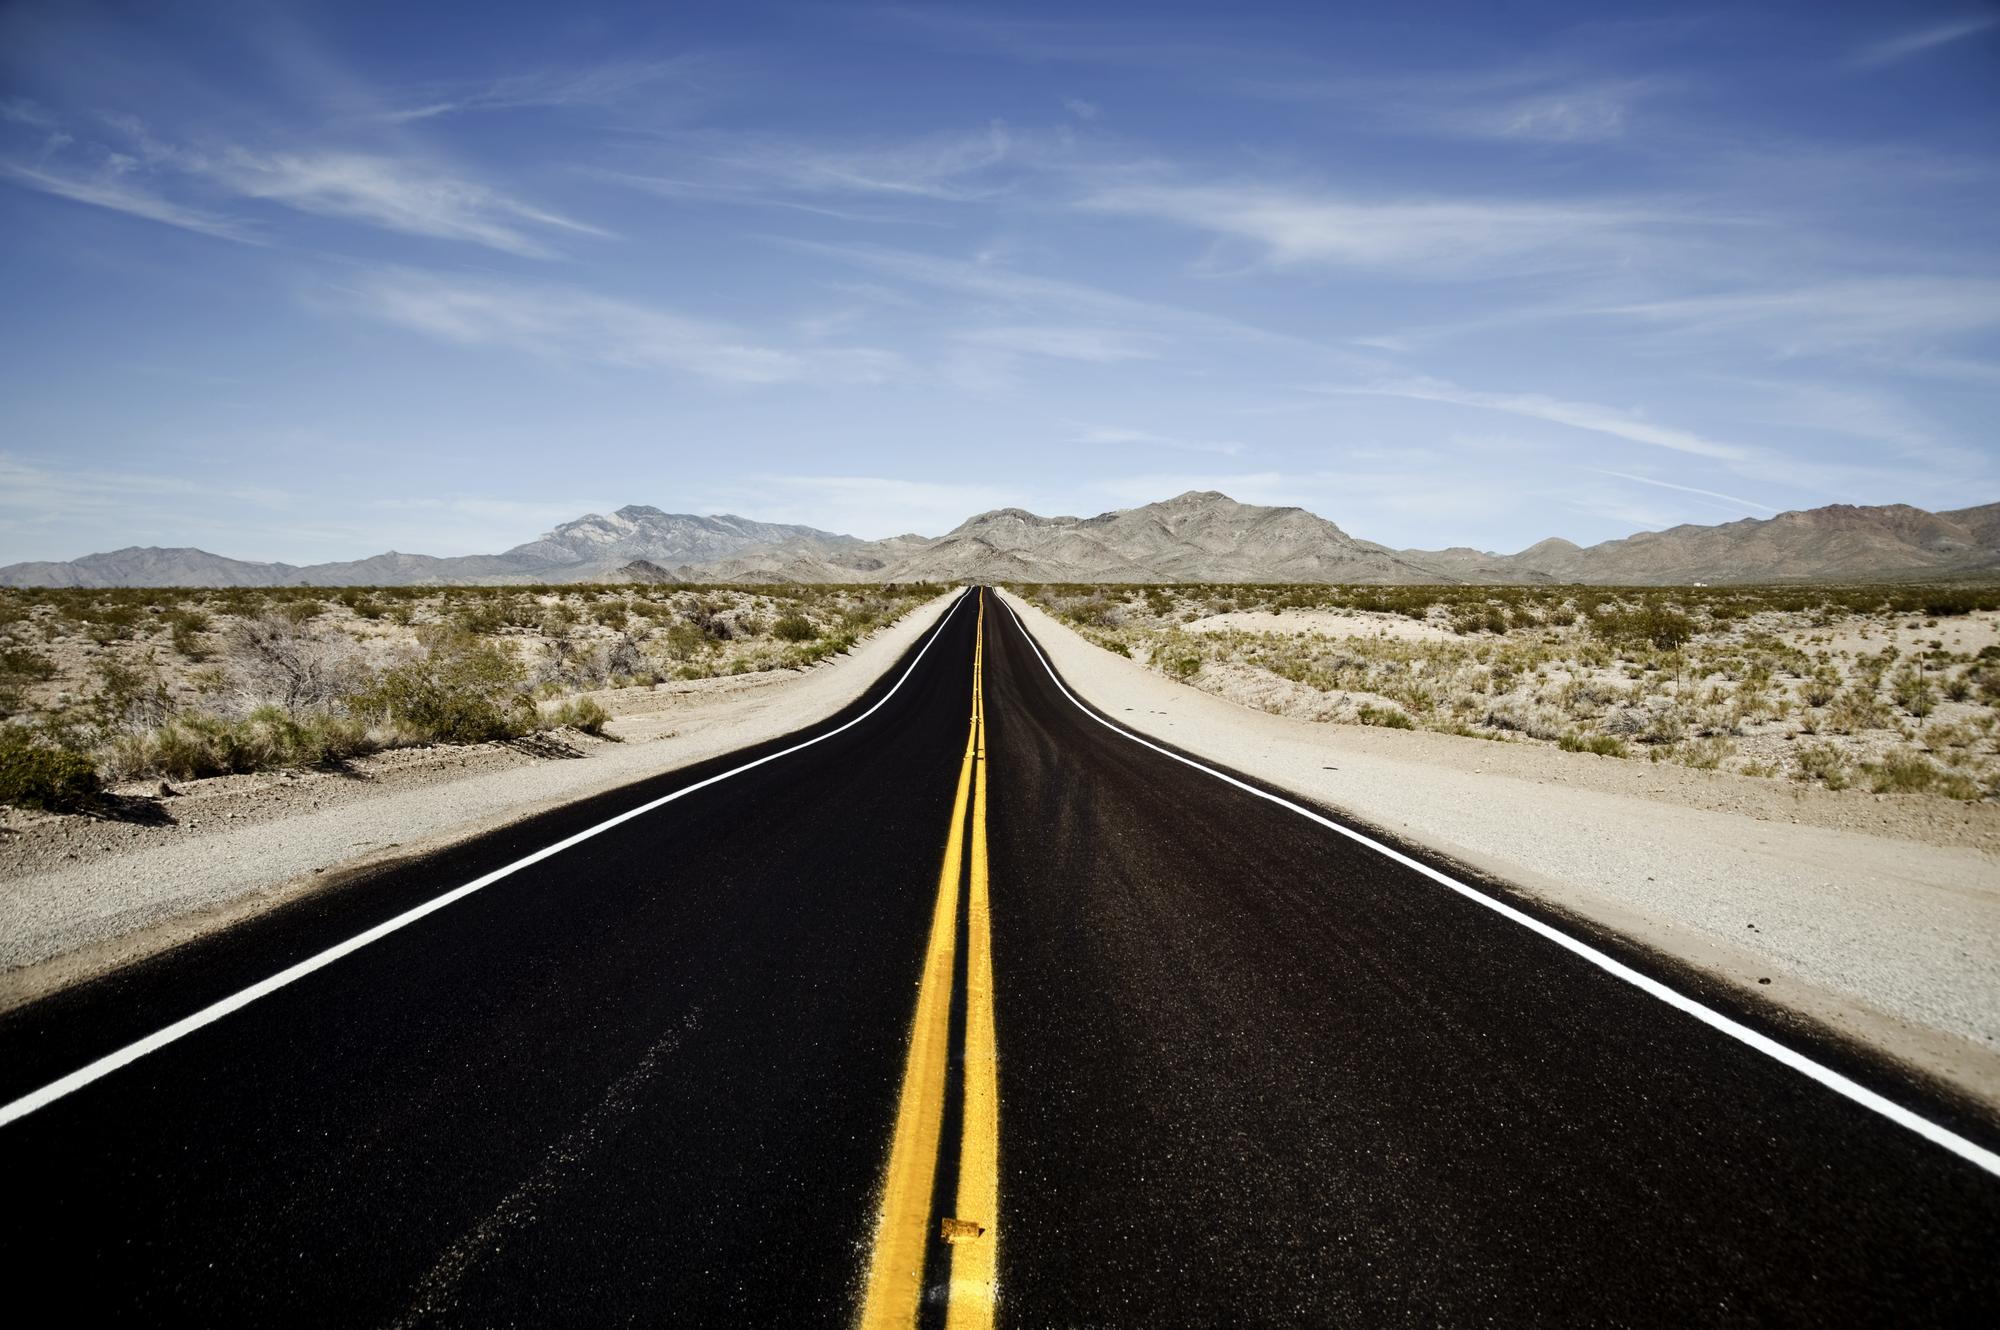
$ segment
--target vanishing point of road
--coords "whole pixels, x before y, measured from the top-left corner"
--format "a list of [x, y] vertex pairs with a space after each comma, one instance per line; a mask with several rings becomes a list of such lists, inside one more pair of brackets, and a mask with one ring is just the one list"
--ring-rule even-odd
[[0, 1164], [9, 1202], [0, 1244], [14, 1294], [84, 1324], [1083, 1326], [1489, 1324], [2000, 1324], [2000, 1134], [1988, 1118], [1868, 1056], [1620, 941], [1402, 848], [1354, 835], [1334, 815], [1136, 738], [1075, 700], [998, 595], [972, 590], [855, 705], [801, 733], [587, 801], [328, 891], [0, 1018]]

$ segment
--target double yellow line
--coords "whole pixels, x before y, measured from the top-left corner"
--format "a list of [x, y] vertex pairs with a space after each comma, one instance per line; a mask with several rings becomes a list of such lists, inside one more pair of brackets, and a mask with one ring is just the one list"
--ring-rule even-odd
[[[947, 1330], [986, 1330], [994, 1324], [997, 1268], [997, 1159], [998, 1109], [986, 833], [987, 790], [983, 688], [984, 593], [981, 588], [976, 632], [971, 719], [940, 876], [859, 1324], [866, 1330], [915, 1326], [925, 1285], [925, 1265], [934, 1243], [947, 1248], [950, 1266]], [[958, 909], [962, 879], [967, 889], [967, 994], [962, 1088], [963, 1106], [957, 1189], [953, 1210], [933, 1224], [933, 1194], [947, 1092], [951, 1001], [955, 983]], [[964, 848], [970, 808], [970, 855]]]

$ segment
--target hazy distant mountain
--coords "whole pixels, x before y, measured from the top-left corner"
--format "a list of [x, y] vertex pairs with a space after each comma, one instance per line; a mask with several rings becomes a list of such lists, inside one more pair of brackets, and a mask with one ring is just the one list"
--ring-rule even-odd
[[1396, 550], [1355, 538], [1333, 523], [1299, 508], [1246, 505], [1211, 490], [1093, 517], [1044, 517], [1014, 507], [981, 513], [939, 538], [905, 535], [872, 542], [804, 527], [664, 512], [640, 505], [580, 518], [501, 554], [442, 558], [392, 552], [361, 561], [304, 566], [231, 560], [196, 549], [127, 549], [62, 563], [26, 563], [0, 568], [0, 586], [83, 586], [527, 583], [597, 580], [630, 582], [1195, 581], [1417, 583], [1577, 582], [1611, 584], [1875, 579], [2000, 573], [2000, 504], [1935, 513], [1904, 505], [1873, 507], [1838, 505], [1712, 526], [1687, 525], [1585, 547], [1554, 537], [1511, 555], [1459, 547], [1438, 551]]
[[1435, 575], [1381, 546], [1357, 540], [1332, 523], [1298, 508], [1245, 505], [1213, 491], [1191, 492], [1163, 502], [1086, 518], [1041, 516], [1011, 507], [978, 515], [890, 568], [894, 580], [1120, 581], [1125, 582], [1220, 581], [1418, 582], [1435, 580]]
[[632, 560], [644, 560], [663, 567], [711, 563], [748, 549], [799, 540], [834, 546], [859, 543], [855, 538], [803, 526], [762, 523], [731, 515], [707, 516], [668, 513], [650, 506], [630, 505], [607, 516], [592, 514], [555, 528], [537, 540], [511, 549], [498, 557], [522, 571], [559, 570], [565, 574], [560, 580], [577, 580], [577, 574], [614, 571]]
[[2000, 570], [2000, 503], [1936, 514], [1906, 505], [1869, 506], [1835, 505], [1712, 526], [1684, 525], [1582, 548], [1561, 539], [1548, 539], [1513, 556], [1477, 555], [1473, 551], [1405, 552], [1405, 556], [1467, 581], [1542, 581], [1611, 584], [1668, 584], [1808, 580], [1855, 580]]
[[832, 548], [859, 543], [854, 538], [803, 526], [768, 524], [730, 515], [706, 516], [667, 513], [653, 507], [632, 504], [609, 515], [589, 514], [498, 555], [439, 557], [391, 552], [361, 560], [301, 566], [232, 560], [197, 549], [132, 548], [66, 562], [21, 563], [0, 568], [0, 585], [109, 587], [140, 586], [400, 585], [585, 581], [609, 577], [635, 559], [666, 566], [713, 562], [745, 550], [801, 539]]
[[129, 547], [115, 551], [88, 555], [73, 561], [20, 563], [0, 567], [0, 585], [15, 586], [108, 588], [112, 587], [179, 585], [224, 587], [278, 585], [294, 580], [301, 570], [288, 564], [239, 561], [194, 548]]

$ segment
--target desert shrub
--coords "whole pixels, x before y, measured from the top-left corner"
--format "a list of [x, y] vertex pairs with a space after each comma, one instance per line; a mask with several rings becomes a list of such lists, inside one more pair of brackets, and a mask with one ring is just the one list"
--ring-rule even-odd
[[1693, 639], [1696, 630], [1693, 620], [1681, 610], [1648, 601], [1634, 608], [1602, 608], [1590, 620], [1591, 631], [1611, 645], [1623, 648], [1649, 647], [1661, 651], [1676, 651]]
[[225, 636], [225, 651], [247, 695], [256, 702], [273, 704], [293, 714], [339, 702], [356, 685], [358, 673], [353, 642], [342, 634], [287, 615], [267, 615], [236, 621]]
[[772, 627], [772, 635], [783, 641], [792, 642], [803, 642], [811, 640], [818, 635], [812, 621], [801, 614], [794, 612], [778, 618]]
[[1921, 718], [1928, 716], [1935, 708], [1938, 696], [1926, 677], [1919, 671], [1906, 667], [1896, 675], [1891, 684], [1892, 694], [1897, 704], [1914, 717]]
[[567, 700], [542, 714], [542, 722], [549, 727], [569, 727], [594, 735], [602, 736], [611, 717], [610, 712], [593, 698], [580, 697]]
[[288, 767], [310, 767], [336, 764], [373, 750], [366, 725], [354, 717], [322, 713], [295, 716], [268, 704], [237, 720], [206, 713], [182, 713], [149, 734], [133, 737], [116, 747], [116, 763], [127, 775], [156, 774], [181, 780]]
[[1735, 745], [1726, 737], [1712, 736], [1691, 740], [1679, 747], [1677, 754], [1678, 759], [1683, 765], [1700, 770], [1716, 770], [1724, 760], [1735, 752]]
[[171, 714], [172, 706], [164, 684], [156, 670], [107, 658], [97, 665], [97, 689], [88, 700], [87, 709], [97, 724], [107, 729], [143, 731], [161, 723]]
[[1362, 725], [1404, 730], [1414, 730], [1416, 726], [1414, 721], [1402, 711], [1391, 708], [1380, 708], [1363, 703], [1358, 709], [1357, 718]]
[[519, 663], [504, 648], [455, 626], [436, 625], [419, 630], [418, 652], [411, 660], [382, 672], [370, 687], [355, 698], [356, 706], [380, 713], [415, 741], [470, 743], [516, 736], [534, 727], [532, 704], [523, 690], [525, 680]]
[[1916, 750], [1900, 749], [1889, 753], [1878, 763], [1864, 764], [1873, 791], [1877, 793], [1936, 793], [1955, 799], [1972, 800], [1982, 797], [1979, 787], [1967, 777], [1941, 769]]
[[0, 679], [10, 683], [44, 681], [54, 678], [58, 671], [54, 661], [36, 650], [25, 647], [9, 647], [0, 650]]
[[1849, 734], [1883, 725], [1887, 718], [1885, 710], [1869, 689], [1859, 684], [1852, 686], [1838, 696], [1827, 710], [1826, 729], [1837, 734]]
[[508, 625], [508, 617], [499, 603], [491, 600], [480, 599], [461, 606], [452, 616], [452, 622], [461, 630], [478, 636], [490, 636], [500, 634]]
[[1598, 755], [1623, 758], [1628, 755], [1628, 748], [1624, 740], [1615, 736], [1602, 734], [1587, 735], [1570, 731], [1559, 738], [1558, 745], [1564, 751], [1593, 753]]
[[687, 660], [710, 648], [713, 641], [696, 623], [683, 620], [672, 624], [663, 634], [665, 648], [668, 656], [676, 660]]
[[1832, 790], [1844, 789], [1850, 782], [1851, 778], [1848, 762], [1836, 746], [1824, 742], [1803, 744], [1794, 751], [1796, 767], [1795, 778], [1802, 781], [1819, 781]]
[[1152, 652], [1152, 664], [1168, 677], [1184, 683], [1200, 671], [1203, 661], [1199, 646], [1175, 630], [1167, 634], [1156, 644]]
[[57, 811], [73, 810], [90, 805], [102, 787], [94, 762], [85, 754], [40, 742], [27, 728], [16, 725], [0, 725], [0, 804]]
[[208, 615], [199, 609], [181, 609], [171, 614], [168, 619], [171, 646], [176, 653], [189, 661], [200, 662], [208, 657], [208, 649], [201, 636], [211, 628], [211, 621]]
[[1830, 704], [1839, 693], [1839, 674], [1828, 667], [1815, 670], [1801, 687], [1801, 699], [1810, 707], [1824, 707]]

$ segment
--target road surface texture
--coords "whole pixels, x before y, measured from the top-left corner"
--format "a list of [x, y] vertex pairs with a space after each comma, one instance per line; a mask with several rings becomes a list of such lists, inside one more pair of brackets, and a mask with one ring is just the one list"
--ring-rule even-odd
[[1399, 860], [1278, 801], [1121, 734], [1071, 700], [998, 598], [971, 594], [852, 708], [798, 735], [603, 796], [301, 902], [0, 1019], [0, 1156], [9, 1198], [1, 1241], [12, 1286], [79, 1321], [411, 1325], [679, 1323], [973, 1326], [1551, 1323], [2000, 1324], [2000, 1133], [1970, 1110], [1819, 1034], [1703, 989], [1699, 978], [1479, 884], [1445, 884], [1416, 850]]

